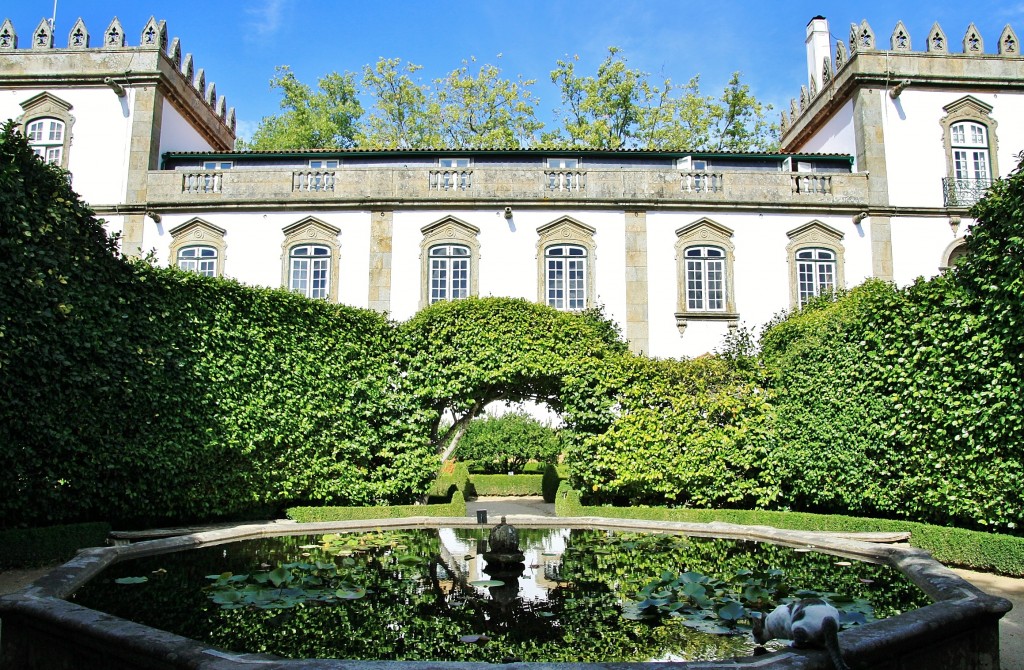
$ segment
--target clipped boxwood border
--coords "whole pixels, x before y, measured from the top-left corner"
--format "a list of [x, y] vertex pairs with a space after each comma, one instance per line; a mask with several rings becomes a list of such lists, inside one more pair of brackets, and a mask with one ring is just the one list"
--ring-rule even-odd
[[23, 529], [13, 529], [0, 531], [0, 570], [30, 568], [66, 561], [75, 555], [80, 548], [104, 546], [111, 529], [110, 523], [94, 522]]
[[926, 524], [916, 522], [780, 511], [643, 507], [584, 506], [580, 501], [580, 494], [563, 481], [555, 501], [557, 516], [586, 516], [700, 523], [722, 522], [751, 526], [759, 525], [791, 530], [837, 532], [911, 532], [910, 545], [931, 552], [935, 559], [947, 565], [1015, 577], [1024, 577], [1024, 537], [1014, 536]]
[[293, 507], [286, 510], [287, 517], [300, 523], [399, 518], [416, 516], [439, 517], [466, 516], [465, 496], [457, 489], [452, 495], [451, 503], [441, 504], [380, 506], [368, 507], [336, 507], [332, 506], [314, 507]]

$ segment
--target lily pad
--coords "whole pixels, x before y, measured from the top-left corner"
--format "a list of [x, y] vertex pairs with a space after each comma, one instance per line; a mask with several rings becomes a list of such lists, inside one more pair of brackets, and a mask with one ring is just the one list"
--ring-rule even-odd
[[139, 576], [137, 577], [125, 577], [113, 580], [115, 584], [138, 584], [148, 582], [148, 577], [144, 576]]
[[473, 586], [484, 587], [501, 586], [505, 585], [505, 582], [500, 580], [476, 580], [469, 583]]

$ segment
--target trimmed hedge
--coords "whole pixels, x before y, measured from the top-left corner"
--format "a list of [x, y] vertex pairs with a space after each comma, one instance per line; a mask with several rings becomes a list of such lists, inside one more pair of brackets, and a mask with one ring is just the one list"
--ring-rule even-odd
[[589, 516], [697, 523], [722, 522], [744, 525], [762, 525], [791, 530], [845, 532], [911, 532], [910, 544], [931, 553], [937, 560], [945, 564], [1015, 577], [1024, 577], [1024, 538], [1013, 536], [906, 521], [863, 518], [839, 515], [825, 515], [809, 513], [748, 510], [728, 510], [652, 507], [637, 507], [585, 506], [581, 504], [579, 493], [564, 483], [559, 489], [556, 501], [556, 515], [561, 516]]
[[22, 529], [16, 529], [0, 531], [0, 569], [15, 569], [36, 567], [69, 560], [79, 549], [105, 545], [112, 526], [106, 523], [97, 522]]
[[494, 475], [474, 474], [469, 477], [470, 484], [476, 496], [539, 496], [543, 494], [542, 484], [544, 475]]
[[569, 478], [569, 467], [565, 465], [548, 464], [544, 469], [542, 483], [542, 492], [546, 503], [552, 503], [556, 502], [557, 493], [563, 481]]
[[337, 507], [333, 506], [317, 507], [295, 507], [287, 509], [286, 513], [289, 518], [301, 523], [398, 518], [419, 516], [436, 517], [466, 516], [466, 503], [461, 491], [456, 490], [452, 495], [451, 502], [446, 504], [404, 505], [364, 507]]
[[432, 484], [428, 494], [431, 502], [449, 502], [456, 491], [460, 492], [465, 499], [469, 486], [469, 479], [470, 475], [465, 462], [450, 462], [444, 464], [436, 479]]

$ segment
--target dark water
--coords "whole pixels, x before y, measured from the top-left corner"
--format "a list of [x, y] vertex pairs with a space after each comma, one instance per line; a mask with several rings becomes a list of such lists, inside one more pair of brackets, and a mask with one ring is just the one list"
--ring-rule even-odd
[[291, 658], [342, 658], [366, 660], [538, 661], [567, 662], [674, 660], [710, 660], [749, 655], [754, 647], [746, 620], [733, 621], [728, 634], [710, 634], [692, 627], [715, 628], [718, 624], [644, 610], [651, 618], [636, 620], [624, 617], [637, 591], [665, 574], [698, 573], [723, 582], [718, 591], [730, 591], [733, 576], [743, 571], [781, 570], [782, 596], [804, 589], [830, 594], [858, 617], [883, 618], [928, 604], [928, 598], [894, 569], [773, 545], [748, 542], [563, 529], [519, 529], [525, 562], [510, 569], [497, 569], [482, 558], [486, 545], [484, 528], [394, 531], [326, 536], [299, 536], [246, 541], [127, 561], [110, 567], [72, 597], [82, 605], [238, 652], [263, 652]]

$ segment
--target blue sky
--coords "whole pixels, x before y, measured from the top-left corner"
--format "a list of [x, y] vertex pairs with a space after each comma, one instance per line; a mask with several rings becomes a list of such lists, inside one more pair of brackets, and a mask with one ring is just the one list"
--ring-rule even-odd
[[[936, 20], [956, 47], [972, 21], [981, 31], [987, 52], [994, 53], [1001, 29], [1008, 23], [1024, 39], [1024, 0], [907, 2], [872, 0], [857, 2], [791, 0], [784, 2], [626, 0], [434, 2], [395, 0], [386, 3], [315, 0], [263, 0], [206, 2], [146, 2], [138, 0], [58, 0], [56, 15], [57, 46], [64, 46], [75, 19], [82, 16], [95, 41], [116, 14], [134, 45], [150, 15], [167, 21], [170, 37], [179, 37], [183, 48], [236, 109], [240, 134], [247, 135], [262, 116], [277, 112], [280, 97], [267, 86], [276, 65], [291, 65], [301, 80], [311, 84], [328, 71], [357, 71], [381, 57], [397, 57], [425, 66], [420, 74], [424, 80], [439, 78], [473, 55], [481, 63], [497, 63], [509, 78], [518, 74], [537, 80], [538, 115], [547, 123], [560, 100], [548, 77], [558, 58], [579, 54], [581, 73], [592, 73], [611, 45], [620, 47], [632, 66], [681, 84], [699, 72], [704, 93], [719, 93], [733, 71], [739, 70], [759, 98], [778, 109], [795, 96], [806, 79], [804, 41], [806, 23], [817, 13], [828, 17], [833, 37], [848, 41], [850, 23], [868, 19], [881, 46], [887, 44], [896, 21], [903, 20], [917, 49], [923, 49], [924, 37]], [[54, 0], [13, 0], [0, 10], [0, 16], [12, 19], [24, 47], [40, 19], [53, 15]]]

